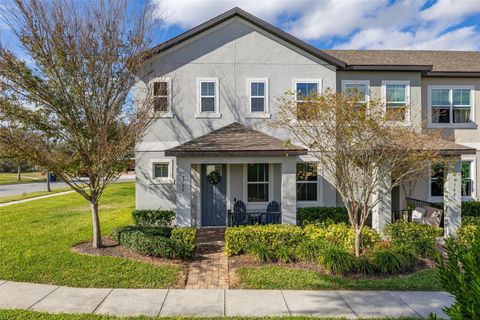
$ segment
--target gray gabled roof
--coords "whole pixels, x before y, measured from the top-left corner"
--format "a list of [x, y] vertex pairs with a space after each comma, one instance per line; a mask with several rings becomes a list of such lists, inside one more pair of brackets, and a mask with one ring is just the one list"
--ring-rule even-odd
[[228, 11], [177, 36], [150, 49], [146, 56], [148, 58], [161, 52], [169, 49], [183, 42], [204, 32], [209, 29], [234, 17], [239, 17], [285, 41], [314, 56], [325, 61], [330, 64], [336, 67], [345, 67], [345, 63], [338, 59], [311, 45], [270, 24], [263, 20], [237, 7], [236, 7]]
[[307, 154], [307, 149], [291, 144], [239, 123], [235, 122], [226, 126], [208, 133], [175, 147], [165, 151], [165, 156], [182, 156], [186, 157], [191, 156], [287, 156]]
[[381, 66], [393, 70], [407, 69], [434, 73], [465, 73], [464, 75], [480, 73], [480, 52], [476, 51], [444, 51], [422, 50], [324, 50], [329, 54], [347, 63], [347, 69], [358, 70], [362, 68], [366, 70]]

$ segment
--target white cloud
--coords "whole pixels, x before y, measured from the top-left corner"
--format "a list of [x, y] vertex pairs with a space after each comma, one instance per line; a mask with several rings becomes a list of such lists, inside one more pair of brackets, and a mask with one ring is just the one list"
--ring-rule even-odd
[[237, 6], [263, 19], [304, 40], [329, 41], [334, 37], [341, 40], [336, 44], [336, 48], [365, 49], [435, 49], [458, 50], [480, 50], [480, 31], [471, 26], [461, 26], [462, 22], [471, 15], [480, 13], [480, 0], [438, 0], [427, 9], [422, 9], [428, 0], [398, 0], [392, 4], [390, 0], [222, 0], [152, 0], [158, 6], [158, 12], [166, 13], [166, 24], [179, 26], [186, 29], [193, 27], [230, 9]]

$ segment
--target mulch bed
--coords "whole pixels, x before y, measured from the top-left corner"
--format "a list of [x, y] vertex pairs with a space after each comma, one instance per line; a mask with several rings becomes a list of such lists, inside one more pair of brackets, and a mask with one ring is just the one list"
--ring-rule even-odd
[[92, 241], [81, 243], [72, 247], [72, 251], [82, 254], [96, 256], [107, 256], [124, 258], [126, 259], [143, 262], [161, 266], [170, 265], [181, 266], [181, 275], [174, 288], [184, 288], [187, 278], [189, 262], [178, 259], [168, 259], [150, 256], [141, 255], [124, 246], [119, 244], [110, 237], [106, 236], [102, 238], [103, 248], [92, 248]]

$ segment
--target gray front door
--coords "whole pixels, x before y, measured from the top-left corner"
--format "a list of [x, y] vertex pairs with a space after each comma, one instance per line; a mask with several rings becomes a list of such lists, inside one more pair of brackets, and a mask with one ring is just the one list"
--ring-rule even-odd
[[[201, 180], [201, 216], [202, 214], [201, 222], [202, 226], [226, 226], [226, 220], [227, 211], [226, 200], [226, 165], [215, 165], [202, 165]], [[218, 174], [210, 174], [215, 171]]]

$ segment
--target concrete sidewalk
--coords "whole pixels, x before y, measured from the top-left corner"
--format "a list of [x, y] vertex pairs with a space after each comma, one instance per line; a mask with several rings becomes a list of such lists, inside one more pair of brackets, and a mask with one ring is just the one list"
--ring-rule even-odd
[[398, 317], [403, 316], [426, 317], [432, 312], [441, 317], [445, 317], [441, 309], [455, 301], [447, 292], [400, 292], [378, 291], [309, 291], [277, 290], [185, 290], [163, 289], [115, 289], [75, 288], [6, 281], [0, 281], [0, 309], [25, 309], [56, 313], [89, 313], [125, 316], [143, 315], [152, 316], [280, 316], [296, 315], [332, 316], [352, 318], [365, 317]]

